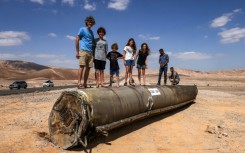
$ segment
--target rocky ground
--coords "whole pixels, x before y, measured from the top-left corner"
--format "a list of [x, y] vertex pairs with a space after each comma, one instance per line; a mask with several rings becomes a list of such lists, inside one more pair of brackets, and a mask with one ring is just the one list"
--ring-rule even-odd
[[[199, 92], [195, 103], [174, 111], [143, 120], [112, 131], [110, 132], [108, 137], [100, 137], [89, 146], [87, 150], [79, 147], [69, 151], [60, 148], [54, 145], [49, 141], [48, 130], [48, 117], [54, 103], [63, 90], [50, 91], [6, 96], [0, 97], [0, 153], [32, 153], [47, 152], [59, 153], [72, 152], [115, 153], [133, 153], [137, 152], [144, 153], [177, 153], [181, 152], [202, 153], [214, 153], [218, 152], [225, 153], [241, 153], [245, 152], [245, 99], [245, 77], [240, 75], [234, 76], [224, 76], [215, 77], [207, 75], [205, 76], [200, 75], [193, 78], [186, 76], [181, 76], [181, 84], [194, 84], [198, 85]], [[147, 77], [147, 84], [156, 84], [157, 76], [152, 75]]]

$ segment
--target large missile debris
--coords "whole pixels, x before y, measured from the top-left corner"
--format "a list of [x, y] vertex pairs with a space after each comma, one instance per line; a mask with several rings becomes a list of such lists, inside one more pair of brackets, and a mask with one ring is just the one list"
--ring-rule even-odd
[[90, 138], [97, 134], [107, 134], [107, 132], [113, 129], [133, 122], [142, 119], [178, 108], [194, 101], [198, 91], [196, 86], [185, 86], [180, 85], [176, 86], [138, 86], [134, 87], [128, 86], [117, 88], [94, 88], [69, 91], [63, 92], [54, 105], [49, 117], [49, 126], [50, 136], [53, 143], [65, 149], [71, 148], [81, 143], [85, 147], [86, 147]]

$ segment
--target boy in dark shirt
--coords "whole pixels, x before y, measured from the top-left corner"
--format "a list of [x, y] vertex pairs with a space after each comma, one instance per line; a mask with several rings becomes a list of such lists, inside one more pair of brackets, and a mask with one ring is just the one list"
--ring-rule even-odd
[[120, 74], [119, 69], [120, 69], [119, 67], [118, 60], [117, 62], [118, 58], [121, 58], [122, 60], [123, 56], [123, 55], [118, 52], [117, 53], [118, 47], [117, 43], [113, 43], [111, 47], [112, 51], [107, 54], [107, 59], [110, 60], [110, 86], [112, 86], [113, 75], [116, 74], [116, 79], [117, 87], [119, 87], [119, 72]]

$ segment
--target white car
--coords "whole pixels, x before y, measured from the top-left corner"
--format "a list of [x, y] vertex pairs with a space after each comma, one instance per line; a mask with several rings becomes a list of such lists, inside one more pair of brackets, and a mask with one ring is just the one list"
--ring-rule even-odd
[[54, 83], [50, 80], [47, 81], [43, 83], [43, 87], [54, 87]]

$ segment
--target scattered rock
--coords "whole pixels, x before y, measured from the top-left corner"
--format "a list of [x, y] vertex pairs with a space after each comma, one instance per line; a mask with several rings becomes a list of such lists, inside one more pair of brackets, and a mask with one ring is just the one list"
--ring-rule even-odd
[[224, 135], [224, 137], [228, 137], [228, 134], [223, 132], [224, 126], [224, 124], [222, 120], [218, 126], [213, 126], [207, 125], [206, 133], [207, 132], [211, 134], [216, 134], [218, 138], [222, 138]]
[[218, 136], [218, 138], [222, 138], [222, 134], [220, 133]]
[[228, 134], [226, 133], [221, 134], [226, 137], [228, 137]]
[[213, 126], [207, 125], [206, 133], [207, 132], [213, 134], [214, 134], [218, 133], [217, 126]]
[[218, 128], [222, 129], [226, 126], [224, 126], [224, 122], [222, 121], [221, 120], [218, 126]]

